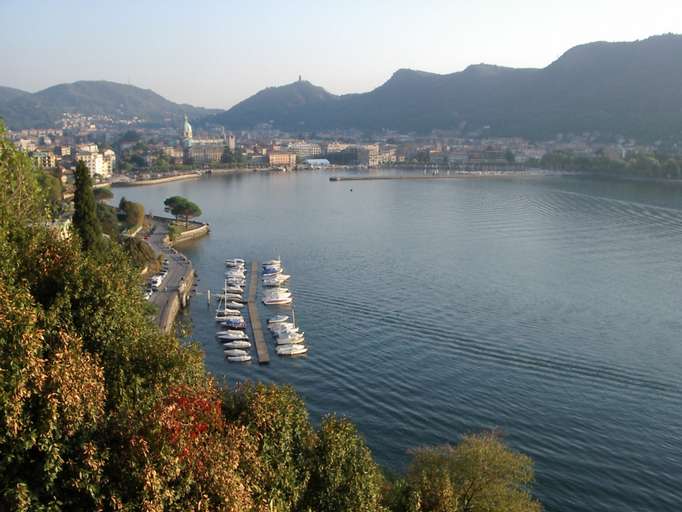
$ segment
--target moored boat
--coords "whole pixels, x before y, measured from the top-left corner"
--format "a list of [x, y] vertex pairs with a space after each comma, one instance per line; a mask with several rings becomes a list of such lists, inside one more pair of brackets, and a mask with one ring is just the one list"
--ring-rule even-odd
[[308, 347], [304, 345], [300, 344], [294, 344], [290, 345], [280, 346], [276, 347], [276, 354], [283, 356], [289, 356], [300, 355], [304, 354], [308, 351]]
[[246, 355], [232, 356], [227, 356], [227, 360], [230, 362], [247, 362], [251, 361], [252, 357], [248, 354], [244, 354]]
[[251, 347], [251, 343], [247, 341], [243, 340], [235, 340], [229, 342], [223, 343], [224, 350], [225, 349], [247, 349]]

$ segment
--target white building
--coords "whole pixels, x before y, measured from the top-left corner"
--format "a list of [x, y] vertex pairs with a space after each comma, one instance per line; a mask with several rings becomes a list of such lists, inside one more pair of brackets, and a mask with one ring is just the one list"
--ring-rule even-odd
[[92, 177], [98, 177], [102, 179], [110, 178], [113, 173], [115, 166], [116, 157], [114, 151], [110, 149], [105, 150], [103, 154], [98, 152], [97, 145], [92, 144], [82, 148], [89, 151], [81, 151], [80, 145], [76, 160], [79, 161], [83, 161], [86, 166], [89, 170]]

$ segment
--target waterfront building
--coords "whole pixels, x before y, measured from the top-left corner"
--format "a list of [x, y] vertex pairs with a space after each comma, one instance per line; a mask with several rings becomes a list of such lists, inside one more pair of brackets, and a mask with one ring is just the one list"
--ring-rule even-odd
[[218, 138], [217, 142], [213, 141], [193, 141], [191, 146], [187, 151], [190, 162], [196, 164], [219, 163], [225, 150], [225, 146], [222, 140]]
[[308, 158], [314, 158], [320, 156], [322, 152], [322, 150], [319, 144], [302, 141], [297, 141], [288, 144], [287, 149], [290, 152], [296, 154], [298, 160], [302, 160]]
[[279, 167], [292, 168], [296, 165], [297, 157], [295, 153], [288, 152], [284, 151], [270, 151], [268, 154], [268, 165], [275, 167], [275, 166]]
[[231, 133], [230, 133], [226, 135], [226, 144], [229, 150], [234, 153], [236, 149], [236, 137]]

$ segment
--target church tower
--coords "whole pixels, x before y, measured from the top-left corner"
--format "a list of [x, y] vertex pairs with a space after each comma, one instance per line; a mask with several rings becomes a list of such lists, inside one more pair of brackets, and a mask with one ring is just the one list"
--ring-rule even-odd
[[184, 117], [184, 122], [182, 134], [182, 144], [185, 149], [189, 149], [192, 145], [192, 128], [189, 122], [186, 113]]

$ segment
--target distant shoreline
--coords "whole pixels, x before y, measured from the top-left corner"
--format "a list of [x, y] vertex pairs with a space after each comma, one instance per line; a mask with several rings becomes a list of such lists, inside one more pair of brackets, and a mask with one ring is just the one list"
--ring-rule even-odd
[[137, 180], [125, 181], [118, 181], [110, 183], [112, 187], [129, 187], [136, 186], [153, 185], [177, 181], [200, 178], [203, 174], [196, 172], [191, 173], [166, 177]]

